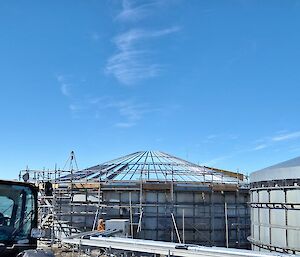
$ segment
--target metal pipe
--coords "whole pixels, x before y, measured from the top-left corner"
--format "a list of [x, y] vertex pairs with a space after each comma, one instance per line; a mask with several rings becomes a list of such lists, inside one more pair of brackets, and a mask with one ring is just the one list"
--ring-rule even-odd
[[93, 225], [93, 229], [91, 230], [95, 230], [97, 220], [98, 216], [99, 209], [97, 209], [94, 220]]
[[138, 234], [141, 230], [141, 226], [142, 222], [143, 210], [140, 214], [138, 226], [137, 231]]
[[228, 218], [227, 207], [227, 203], [226, 201], [224, 205], [225, 213], [225, 223], [226, 239], [226, 247], [229, 248], [229, 244], [228, 233]]
[[185, 243], [185, 221], [184, 208], [182, 211], [182, 224], [183, 238], [183, 243]]
[[129, 192], [129, 196], [130, 210], [130, 221], [131, 235], [132, 239], [134, 237], [133, 234], [133, 220], [132, 207], [132, 203], [131, 192]]
[[172, 218], [175, 229], [179, 243], [181, 243], [181, 239], [179, 233], [176, 223], [175, 218], [173, 213], [171, 213]]

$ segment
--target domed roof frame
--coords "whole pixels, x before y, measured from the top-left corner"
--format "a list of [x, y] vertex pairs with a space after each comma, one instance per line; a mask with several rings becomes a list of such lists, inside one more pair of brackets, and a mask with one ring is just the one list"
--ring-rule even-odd
[[139, 181], [166, 182], [201, 183], [209, 182], [216, 183], [242, 183], [244, 177], [242, 174], [204, 166], [197, 165], [193, 163], [160, 151], [141, 151], [120, 157], [110, 161], [82, 170], [61, 178], [63, 180], [69, 180], [78, 181], [99, 182], [103, 181], [122, 182], [137, 182]]

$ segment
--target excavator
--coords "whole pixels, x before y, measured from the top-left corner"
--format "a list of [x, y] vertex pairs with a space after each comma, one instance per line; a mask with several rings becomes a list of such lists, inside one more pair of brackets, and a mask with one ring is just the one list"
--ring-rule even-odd
[[38, 190], [34, 185], [28, 183], [13, 181], [0, 180], [0, 257], [14, 257], [18, 256], [31, 257], [50, 257], [55, 256], [51, 253], [43, 250], [37, 250], [37, 239], [42, 236], [42, 231], [38, 229], [38, 208], [37, 204]]

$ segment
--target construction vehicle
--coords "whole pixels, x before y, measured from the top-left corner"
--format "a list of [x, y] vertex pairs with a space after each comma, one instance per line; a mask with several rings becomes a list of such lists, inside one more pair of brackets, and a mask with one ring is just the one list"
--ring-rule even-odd
[[35, 250], [37, 247], [37, 239], [42, 236], [42, 231], [38, 229], [38, 208], [37, 203], [38, 189], [34, 186], [32, 184], [20, 182], [0, 180], [0, 256], [14, 257], [15, 256], [54, 256], [42, 250]]

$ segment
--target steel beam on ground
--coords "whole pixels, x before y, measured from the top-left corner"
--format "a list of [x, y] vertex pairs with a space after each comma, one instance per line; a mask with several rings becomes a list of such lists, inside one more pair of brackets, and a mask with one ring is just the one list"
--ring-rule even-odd
[[113, 237], [90, 237], [90, 239], [74, 238], [69, 239], [67, 238], [62, 240], [63, 243], [82, 246], [90, 246], [95, 247], [121, 250], [135, 252], [139, 252], [157, 254], [168, 256], [169, 255], [175, 256], [190, 257], [249, 257], [281, 257], [294, 256], [292, 255], [283, 254], [275, 253], [263, 253], [247, 250], [243, 250], [231, 248], [212, 247], [208, 247], [193, 245], [189, 245], [167, 242], [147, 240], [134, 239]]

